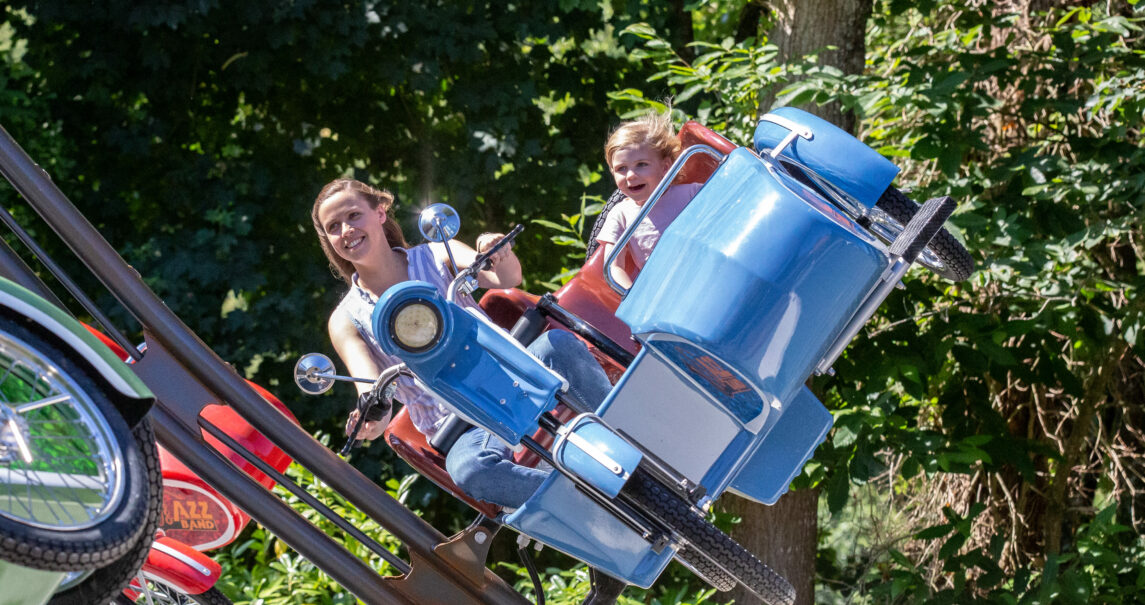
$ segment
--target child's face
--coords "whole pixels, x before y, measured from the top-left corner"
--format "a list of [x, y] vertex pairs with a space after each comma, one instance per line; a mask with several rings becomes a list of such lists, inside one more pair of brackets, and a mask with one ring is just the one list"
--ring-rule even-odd
[[641, 205], [646, 201], [673, 163], [669, 158], [662, 157], [659, 150], [645, 143], [635, 146], [622, 147], [613, 154], [609, 168], [613, 175], [616, 185], [624, 195]]

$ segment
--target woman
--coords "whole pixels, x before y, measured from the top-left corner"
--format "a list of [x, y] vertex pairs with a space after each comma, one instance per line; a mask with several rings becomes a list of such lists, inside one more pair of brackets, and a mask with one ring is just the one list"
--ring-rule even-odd
[[[328, 329], [332, 344], [352, 376], [376, 376], [384, 369], [401, 361], [382, 352], [370, 328], [371, 313], [379, 296], [392, 286], [407, 280], [425, 281], [444, 294], [452, 278], [444, 245], [436, 242], [409, 247], [396, 223], [386, 215], [393, 202], [393, 196], [354, 179], [338, 179], [326, 185], [315, 200], [311, 215], [323, 249], [334, 270], [350, 285], [350, 290], [329, 318]], [[459, 488], [474, 498], [510, 508], [517, 508], [534, 492], [549, 472], [513, 464], [509, 447], [476, 426], [459, 437], [446, 458], [446, 468]], [[582, 410], [595, 410], [612, 387], [604, 373], [583, 344], [567, 331], [549, 330], [528, 347], [537, 358], [569, 381], [571, 404]], [[404, 403], [415, 426], [429, 439], [439, 428], [450, 412], [411, 380], [401, 378], [396, 398]], [[494, 254], [491, 267], [477, 274], [479, 285], [486, 288], [510, 288], [521, 284], [521, 265], [509, 245]], [[473, 263], [479, 252], [454, 240], [449, 246], [460, 269]], [[389, 421], [388, 414], [383, 420], [365, 423], [359, 437], [372, 440], [381, 434]], [[499, 234], [483, 234], [477, 240], [477, 250], [484, 251], [504, 237]], [[456, 301], [463, 306], [480, 309], [469, 296], [459, 296]], [[356, 382], [360, 395], [369, 392], [370, 384]], [[351, 426], [358, 416], [355, 409], [347, 426]]]

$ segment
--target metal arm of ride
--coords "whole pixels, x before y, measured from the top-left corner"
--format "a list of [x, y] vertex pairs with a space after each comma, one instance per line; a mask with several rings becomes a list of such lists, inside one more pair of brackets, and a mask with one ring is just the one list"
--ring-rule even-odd
[[[149, 350], [132, 368], [156, 395], [158, 401], [152, 412], [159, 442], [241, 508], [367, 603], [468, 602], [497, 603], [523, 603], [525, 599], [481, 564], [472, 564], [472, 546], [449, 541], [441, 534], [263, 400], [229, 365], [208, 348], [143, 282], [5, 130], [0, 127], [0, 171], [122, 305], [144, 328]], [[405, 543], [412, 559], [420, 562], [409, 575], [382, 577], [235, 466], [204, 441], [199, 413], [206, 405], [226, 401], [276, 445]]]

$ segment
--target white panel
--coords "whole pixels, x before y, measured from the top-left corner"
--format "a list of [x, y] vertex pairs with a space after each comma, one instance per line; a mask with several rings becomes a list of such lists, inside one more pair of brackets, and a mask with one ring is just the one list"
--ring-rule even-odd
[[652, 355], [643, 355], [639, 364], [631, 370], [621, 388], [601, 415], [607, 424], [623, 432], [697, 484], [739, 431], [737, 424], [703, 392], [677, 375], [674, 370]]

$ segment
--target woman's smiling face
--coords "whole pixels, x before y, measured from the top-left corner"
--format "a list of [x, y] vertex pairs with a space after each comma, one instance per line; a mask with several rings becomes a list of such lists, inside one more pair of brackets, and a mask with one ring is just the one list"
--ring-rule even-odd
[[381, 207], [373, 208], [353, 191], [343, 191], [331, 197], [322, 203], [319, 209], [318, 216], [324, 232], [336, 254], [352, 263], [362, 258], [378, 241], [383, 248], [388, 247], [382, 226], [386, 219], [386, 213]]
[[661, 156], [659, 150], [647, 144], [623, 147], [613, 154], [609, 167], [614, 177], [616, 186], [625, 195], [638, 204], [643, 204], [665, 175], [672, 163], [669, 159]]

